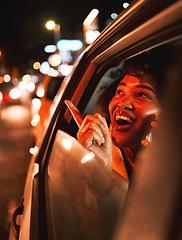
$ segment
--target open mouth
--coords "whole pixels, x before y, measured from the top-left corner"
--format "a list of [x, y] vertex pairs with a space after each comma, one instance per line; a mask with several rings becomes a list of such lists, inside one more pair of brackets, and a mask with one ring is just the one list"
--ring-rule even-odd
[[135, 123], [136, 119], [134, 115], [135, 114], [133, 114], [119, 110], [117, 110], [114, 115], [115, 122], [114, 124], [114, 128], [119, 129], [117, 128], [125, 129], [129, 127], [129, 128]]
[[125, 116], [121, 115], [123, 116], [117, 115], [116, 114], [115, 119], [117, 124], [120, 125], [130, 125], [134, 123], [134, 119], [128, 116]]

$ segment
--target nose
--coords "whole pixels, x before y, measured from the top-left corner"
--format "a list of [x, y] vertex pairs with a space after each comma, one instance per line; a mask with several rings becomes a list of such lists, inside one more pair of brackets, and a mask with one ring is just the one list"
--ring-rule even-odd
[[121, 102], [119, 102], [118, 101], [117, 106], [123, 109], [127, 109], [132, 110], [134, 109], [134, 107], [131, 100], [129, 99], [125, 100]]

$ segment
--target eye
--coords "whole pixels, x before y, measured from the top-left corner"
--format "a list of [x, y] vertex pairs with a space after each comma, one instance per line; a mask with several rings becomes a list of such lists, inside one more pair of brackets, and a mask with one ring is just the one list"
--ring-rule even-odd
[[124, 93], [122, 89], [117, 89], [116, 91], [116, 95], [124, 95]]
[[148, 99], [151, 100], [152, 99], [150, 95], [146, 93], [142, 92], [138, 92], [140, 93], [137, 93], [137, 97], [144, 99]]

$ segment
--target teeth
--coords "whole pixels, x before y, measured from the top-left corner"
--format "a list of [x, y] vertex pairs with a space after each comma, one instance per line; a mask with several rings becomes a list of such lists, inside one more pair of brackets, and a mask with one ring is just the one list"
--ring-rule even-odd
[[121, 116], [117, 115], [116, 118], [116, 120], [125, 120], [131, 123], [133, 123], [133, 122], [129, 117], [125, 116]]

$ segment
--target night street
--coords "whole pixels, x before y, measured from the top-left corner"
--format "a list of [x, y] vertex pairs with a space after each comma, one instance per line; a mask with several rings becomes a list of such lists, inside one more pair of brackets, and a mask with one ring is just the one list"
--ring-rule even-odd
[[18, 104], [20, 105], [13, 105], [5, 106], [1, 107], [0, 124], [0, 189], [0, 240], [8, 240], [9, 230], [10, 224], [12, 220], [12, 215], [14, 210], [21, 200], [25, 181], [26, 174], [28, 166], [31, 156], [29, 152], [29, 148], [33, 145], [33, 139], [30, 122], [31, 118], [30, 106], [26, 105]]

